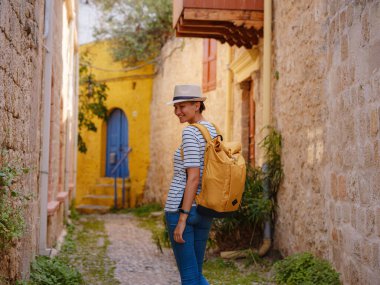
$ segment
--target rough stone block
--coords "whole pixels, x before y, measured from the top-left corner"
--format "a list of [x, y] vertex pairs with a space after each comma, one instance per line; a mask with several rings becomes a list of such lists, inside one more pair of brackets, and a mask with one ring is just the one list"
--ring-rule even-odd
[[342, 256], [342, 252], [339, 247], [335, 247], [335, 245], [332, 250], [332, 252], [333, 258], [332, 256], [333, 262], [334, 264], [337, 269], [340, 270], [341, 266]]
[[370, 259], [370, 265], [373, 271], [376, 272], [380, 272], [380, 243], [378, 242], [373, 242], [371, 245], [371, 253], [372, 255]]
[[336, 222], [338, 225], [341, 224], [343, 219], [342, 214], [342, 206], [338, 204], [337, 206], [336, 204], [335, 213], [335, 218]]
[[353, 202], [358, 202], [359, 200], [359, 182], [358, 175], [350, 175], [348, 176], [347, 191], [347, 195], [349, 200]]
[[350, 273], [349, 277], [350, 276], [348, 280], [349, 280], [351, 284], [360, 284], [360, 279], [361, 281], [360, 275], [358, 269], [359, 267], [360, 269], [360, 263], [359, 261], [355, 261], [355, 262], [351, 260], [350, 263], [349, 267]]
[[[370, 115], [371, 135], [372, 137], [376, 137], [379, 132], [379, 114], [378, 109], [373, 109], [375, 110], [372, 110]], [[379, 56], [380, 58], [380, 53]]]
[[338, 198], [338, 194], [337, 179], [336, 173], [332, 173], [330, 176], [330, 189], [332, 197], [336, 200]]
[[359, 186], [359, 190], [360, 202], [363, 204], [368, 204], [370, 201], [370, 192], [371, 194], [369, 180], [367, 177], [363, 176], [361, 178], [360, 176]]
[[367, 208], [366, 211], [366, 229], [365, 234], [368, 236], [372, 235], [374, 233], [375, 225], [375, 211], [373, 209]]
[[369, 67], [369, 71], [371, 75], [374, 71], [375, 71], [380, 69], [380, 39], [376, 42], [374, 43], [369, 46], [369, 55], [368, 59], [369, 61], [368, 63]]
[[360, 207], [359, 209], [358, 207], [357, 218], [357, 228], [358, 232], [363, 233], [365, 233], [366, 229], [366, 208], [364, 207]]
[[360, 240], [356, 239], [351, 242], [352, 247], [351, 252], [353, 256], [356, 260], [360, 261], [362, 253], [361, 248]]
[[343, 201], [347, 199], [346, 181], [346, 180], [345, 176], [341, 175], [338, 178], [338, 198]]
[[373, 203], [378, 204], [380, 204], [380, 175], [376, 174], [375, 174], [371, 176], [371, 182], [370, 184], [372, 193], [371, 198]]
[[351, 211], [350, 205], [347, 203], [346, 202], [343, 206], [343, 222], [346, 223], [350, 223], [350, 219]]
[[368, 12], [364, 10], [361, 16], [361, 46], [366, 46], [368, 43], [370, 39], [370, 30], [368, 16]]
[[376, 219], [375, 217], [376, 223], [377, 234], [380, 238], [380, 208], [377, 208], [376, 211]]
[[357, 206], [353, 205], [351, 205], [351, 223], [352, 227], [356, 229], [357, 227]]

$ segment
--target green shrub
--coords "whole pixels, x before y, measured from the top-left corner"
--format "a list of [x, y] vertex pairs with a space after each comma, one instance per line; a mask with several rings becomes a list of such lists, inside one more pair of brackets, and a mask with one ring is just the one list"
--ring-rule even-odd
[[277, 284], [296, 285], [340, 285], [339, 277], [339, 273], [337, 273], [327, 261], [316, 258], [310, 253], [301, 253], [290, 256], [274, 264], [275, 271], [275, 275], [274, 279]]
[[156, 204], [155, 203], [151, 204], [146, 204], [141, 206], [134, 209], [133, 210], [134, 215], [138, 217], [147, 217], [153, 212], [158, 211], [162, 211], [162, 207], [160, 204]]
[[[262, 236], [262, 230], [265, 222], [269, 221], [274, 225], [275, 215], [276, 195], [280, 185], [283, 175], [281, 160], [281, 135], [272, 128], [269, 128], [268, 134], [259, 144], [265, 154], [265, 161], [268, 168], [265, 173], [261, 167], [253, 167], [247, 164], [247, 171], [245, 189], [239, 211], [234, 216], [222, 219], [216, 219], [213, 225], [213, 229], [218, 247], [222, 250], [230, 250], [234, 249], [259, 246], [258, 245]], [[264, 185], [267, 181], [268, 189], [268, 194], [264, 190]]]
[[79, 285], [84, 283], [82, 276], [77, 270], [71, 267], [62, 261], [56, 258], [51, 259], [51, 258], [43, 256], [38, 256], [31, 266], [31, 273], [30, 284], [33, 285]]

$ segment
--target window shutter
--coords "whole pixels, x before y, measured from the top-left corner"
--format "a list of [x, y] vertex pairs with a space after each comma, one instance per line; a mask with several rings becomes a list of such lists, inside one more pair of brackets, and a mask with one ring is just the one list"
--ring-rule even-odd
[[208, 77], [209, 71], [208, 67], [209, 49], [209, 39], [204, 39], [203, 42], [203, 73], [202, 84], [202, 88], [203, 92], [207, 92], [208, 90]]
[[207, 92], [215, 89], [216, 87], [216, 60], [217, 44], [216, 40], [212, 39], [204, 39], [203, 44], [203, 79], [202, 84], [203, 88], [203, 92]]
[[214, 90], [216, 87], [216, 67], [217, 69], [216, 62], [217, 64], [216, 59], [217, 53], [216, 55], [217, 44], [216, 40], [212, 39], [210, 39], [210, 46], [209, 65], [209, 73], [208, 86], [208, 90]]

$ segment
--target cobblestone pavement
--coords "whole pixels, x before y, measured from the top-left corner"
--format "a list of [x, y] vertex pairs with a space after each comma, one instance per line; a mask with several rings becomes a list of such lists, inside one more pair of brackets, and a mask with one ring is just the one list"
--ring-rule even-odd
[[106, 230], [109, 236], [110, 244], [108, 248], [108, 256], [116, 263], [115, 278], [119, 280], [122, 285], [176, 285], [180, 284], [179, 275], [171, 249], [163, 248], [163, 253], [159, 250], [152, 239], [152, 235], [150, 231], [139, 227], [137, 219], [132, 215], [109, 214], [98, 217], [104, 221]]

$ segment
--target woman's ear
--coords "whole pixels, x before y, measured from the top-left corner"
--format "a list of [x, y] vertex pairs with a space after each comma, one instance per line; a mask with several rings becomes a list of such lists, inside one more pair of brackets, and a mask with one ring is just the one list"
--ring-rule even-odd
[[200, 107], [200, 102], [195, 102], [196, 111], [198, 111], [199, 113]]

